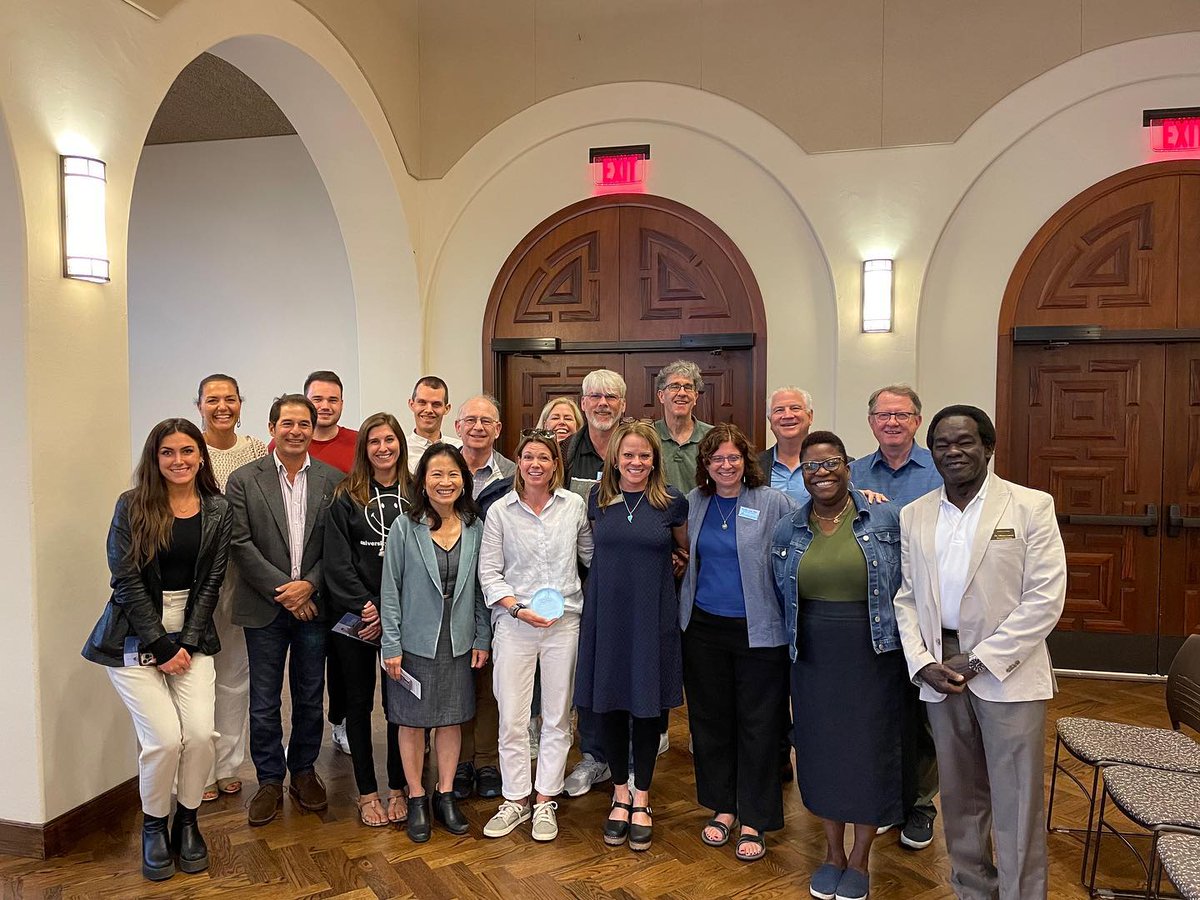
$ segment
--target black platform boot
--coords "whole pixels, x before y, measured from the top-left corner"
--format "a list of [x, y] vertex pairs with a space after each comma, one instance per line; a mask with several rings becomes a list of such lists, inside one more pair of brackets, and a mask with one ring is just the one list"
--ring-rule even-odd
[[430, 807], [428, 794], [417, 797], [410, 797], [408, 801], [408, 818], [406, 828], [409, 839], [416, 843], [423, 843], [429, 841], [431, 836]]
[[162, 881], [170, 878], [176, 873], [168, 838], [168, 821], [166, 817], [154, 817], [143, 813], [142, 847], [143, 851], [143, 876], [150, 881]]
[[191, 874], [206, 870], [210, 864], [207, 847], [198, 827], [197, 818], [197, 808], [189, 809], [179, 804], [171, 827], [171, 850], [175, 853], [180, 871]]
[[469, 828], [468, 820], [463, 815], [452, 792], [442, 793], [434, 791], [434, 814], [437, 820], [452, 833], [456, 835], [466, 834]]

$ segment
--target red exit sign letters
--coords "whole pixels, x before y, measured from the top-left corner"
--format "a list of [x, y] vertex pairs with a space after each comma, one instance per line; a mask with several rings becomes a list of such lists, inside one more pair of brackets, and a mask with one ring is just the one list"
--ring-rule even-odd
[[589, 161], [592, 169], [593, 181], [599, 193], [608, 192], [612, 189], [636, 192], [644, 188], [646, 177], [646, 169], [650, 155], [650, 146], [646, 144], [592, 148], [589, 152]]
[[1200, 151], [1200, 118], [1168, 118], [1151, 122], [1151, 137], [1152, 149], [1157, 152]]

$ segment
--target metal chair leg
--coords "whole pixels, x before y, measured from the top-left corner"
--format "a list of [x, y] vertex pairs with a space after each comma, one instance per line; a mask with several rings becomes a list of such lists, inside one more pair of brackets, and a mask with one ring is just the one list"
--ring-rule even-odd
[[[1089, 798], [1089, 810], [1087, 827], [1085, 833], [1084, 847], [1080, 873], [1080, 884], [1086, 884], [1086, 876], [1089, 852], [1091, 847], [1092, 831], [1096, 808], [1096, 799], [1099, 788], [1100, 774], [1100, 766], [1096, 764], [1093, 768], [1093, 778], [1092, 787]], [[1098, 828], [1097, 840], [1099, 840], [1099, 828]]]
[[1059, 761], [1059, 757], [1061, 745], [1061, 738], [1056, 732], [1056, 740], [1053, 758], [1052, 775], [1047, 808], [1046, 825], [1046, 831], [1051, 833], [1052, 829], [1051, 823], [1057, 779], [1060, 765]]
[[1096, 824], [1096, 844], [1091, 866], [1090, 875], [1086, 885], [1089, 897], [1095, 897], [1095, 883], [1102, 840], [1102, 831], [1105, 823], [1104, 815], [1107, 797], [1107, 787], [1104, 786], [1101, 795], [1098, 817]]

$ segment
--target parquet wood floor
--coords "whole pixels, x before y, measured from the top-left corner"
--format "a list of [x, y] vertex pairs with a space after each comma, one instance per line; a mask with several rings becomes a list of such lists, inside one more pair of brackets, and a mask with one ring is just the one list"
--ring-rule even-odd
[[[496, 803], [474, 799], [464, 804], [473, 832], [459, 839], [436, 827], [432, 841], [418, 847], [394, 829], [368, 829], [358, 822], [350, 760], [326, 746], [318, 767], [329, 788], [330, 808], [320, 815], [303, 812], [288, 799], [277, 821], [263, 828], [249, 828], [243, 810], [255, 783], [247, 765], [247, 791], [203, 806], [201, 821], [212, 859], [210, 871], [154, 885], [140, 878], [140, 816], [133, 811], [114, 820], [106, 831], [90, 836], [65, 857], [42, 861], [0, 856], [0, 900], [69, 900], [75, 898], [240, 898], [373, 900], [392, 897], [556, 900], [560, 898], [807, 898], [807, 876], [823, 857], [819, 823], [804, 810], [793, 785], [786, 792], [787, 828], [770, 837], [768, 857], [754, 865], [737, 862], [730, 846], [717, 850], [702, 845], [698, 835], [708, 812], [697, 807], [685, 716], [679, 711], [671, 719], [671, 749], [659, 761], [654, 790], [655, 830], [653, 849], [643, 854], [605, 847], [599, 833], [611, 793], [606, 786], [579, 799], [562, 798], [559, 808], [560, 837], [551, 844], [534, 844], [526, 825], [504, 839], [486, 840], [480, 834]], [[952, 897], [940, 817], [933, 846], [916, 853], [900, 849], [894, 832], [879, 839], [872, 857], [872, 897], [878, 900], [941, 900]], [[1053, 750], [1053, 720], [1061, 715], [1085, 715], [1166, 727], [1162, 685], [1063, 678], [1059, 697], [1051, 705], [1047, 762]], [[1069, 835], [1049, 836], [1052, 899], [1085, 898], [1077, 877], [1082, 845]], [[1100, 884], [1129, 884], [1137, 880], [1136, 865], [1114, 840], [1106, 841]], [[1080, 823], [1087, 806], [1072, 785], [1061, 786], [1055, 822]]]

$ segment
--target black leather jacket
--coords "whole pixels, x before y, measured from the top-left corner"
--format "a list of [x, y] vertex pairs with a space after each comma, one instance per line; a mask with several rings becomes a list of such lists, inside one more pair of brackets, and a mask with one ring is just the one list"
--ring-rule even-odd
[[99, 664], [116, 667], [123, 666], [125, 638], [137, 634], [143, 647], [153, 653], [160, 664], [172, 658], [181, 646], [208, 655], [218, 653], [220, 645], [213, 616], [227, 563], [233, 523], [232, 509], [222, 495], [203, 498], [201, 505], [201, 541], [187, 603], [184, 625], [177, 643], [168, 637], [162, 623], [163, 593], [157, 557], [139, 570], [129, 560], [131, 537], [127, 504], [132, 492], [126, 492], [118, 499], [107, 539], [107, 554], [111, 577], [112, 595], [81, 652], [84, 657]]

